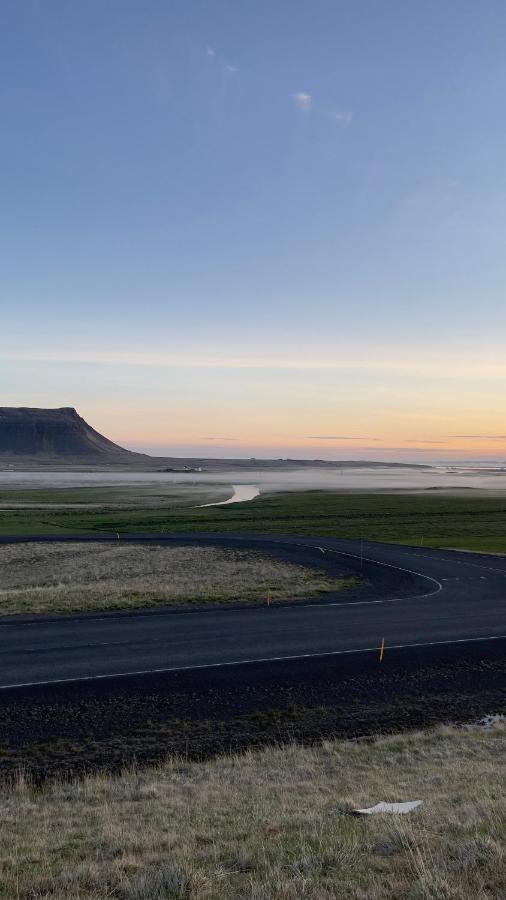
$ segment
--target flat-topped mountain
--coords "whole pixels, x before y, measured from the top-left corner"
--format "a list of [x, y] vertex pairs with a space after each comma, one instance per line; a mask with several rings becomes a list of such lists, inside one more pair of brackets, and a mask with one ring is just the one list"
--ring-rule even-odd
[[0, 407], [0, 454], [9, 456], [38, 457], [43, 456], [47, 457], [110, 458], [127, 461], [130, 456], [136, 456], [108, 439], [96, 431], [71, 407], [51, 409]]
[[18, 468], [25, 466], [67, 468], [74, 466], [97, 467], [115, 466], [125, 469], [170, 472], [208, 472], [272, 470], [284, 471], [315, 468], [323, 469], [375, 467], [412, 468], [427, 468], [421, 465], [358, 460], [237, 459], [156, 457], [128, 450], [116, 444], [95, 430], [71, 407], [52, 409], [0, 407], [0, 465]]

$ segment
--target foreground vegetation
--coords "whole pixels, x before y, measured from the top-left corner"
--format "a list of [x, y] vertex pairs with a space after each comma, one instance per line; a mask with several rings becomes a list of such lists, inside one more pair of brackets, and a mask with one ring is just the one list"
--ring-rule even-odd
[[0, 510], [0, 534], [55, 533], [109, 531], [115, 532], [240, 531], [312, 534], [323, 536], [360, 538], [399, 543], [506, 553], [506, 496], [475, 494], [471, 491], [458, 495], [433, 493], [407, 494], [342, 494], [320, 491], [308, 491], [296, 493], [281, 493], [262, 496], [253, 501], [221, 507], [190, 509], [132, 505], [122, 509], [53, 509], [49, 510], [31, 509]]
[[356, 579], [330, 577], [314, 569], [282, 561], [270, 555], [253, 552], [200, 547], [147, 546], [88, 542], [90, 543], [36, 544], [24, 543], [0, 546], [0, 615], [17, 613], [66, 612], [135, 608], [187, 603], [265, 602], [268, 594], [276, 600], [306, 598], [320, 593], [337, 591], [352, 585]]
[[[0, 897], [17, 898], [156, 900], [163, 898], [293, 900], [300, 898], [366, 900], [493, 900], [503, 896], [506, 883], [505, 849], [506, 809], [505, 783], [506, 729], [500, 724], [490, 730], [441, 728], [431, 732], [383, 738], [371, 743], [327, 742], [311, 749], [295, 745], [193, 764], [178, 758], [146, 771], [128, 771], [120, 776], [97, 776], [70, 783], [50, 783], [36, 792], [22, 778], [15, 786], [1, 788], [2, 826], [0, 834]], [[408, 816], [353, 817], [350, 810], [385, 800], [423, 799], [423, 806]]]

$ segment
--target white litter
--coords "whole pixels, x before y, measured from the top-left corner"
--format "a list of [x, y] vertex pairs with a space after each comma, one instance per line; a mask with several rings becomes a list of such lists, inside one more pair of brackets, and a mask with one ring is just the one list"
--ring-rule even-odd
[[354, 813], [367, 815], [379, 813], [392, 813], [405, 814], [410, 812], [420, 806], [423, 801], [419, 800], [413, 801], [399, 802], [389, 803], [382, 801], [369, 808], [355, 809]]
[[492, 728], [496, 725], [506, 720], [506, 717], [502, 714], [487, 714], [479, 720], [478, 725], [486, 729]]

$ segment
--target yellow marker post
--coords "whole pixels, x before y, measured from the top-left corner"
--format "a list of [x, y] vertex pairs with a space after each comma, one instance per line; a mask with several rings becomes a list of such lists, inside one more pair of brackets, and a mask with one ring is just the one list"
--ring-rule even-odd
[[267, 604], [269, 608], [271, 606], [271, 602], [272, 600], [270, 592], [268, 592], [267, 595]]
[[383, 661], [384, 651], [385, 641], [383, 637], [381, 642], [380, 649], [380, 653], [379, 660], [380, 662]]

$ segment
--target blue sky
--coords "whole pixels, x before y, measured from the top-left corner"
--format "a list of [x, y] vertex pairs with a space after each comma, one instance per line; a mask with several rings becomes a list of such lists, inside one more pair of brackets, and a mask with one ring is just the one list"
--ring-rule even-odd
[[128, 445], [228, 448], [219, 438], [232, 437], [238, 454], [282, 448], [308, 455], [415, 455], [437, 445], [447, 454], [506, 451], [501, 442], [506, 365], [504, 358], [506, 255], [506, 130], [504, 122], [506, 5], [498, 2], [283, 2], [207, 2], [6, 0], [0, 6], [0, 300], [2, 307], [0, 375], [5, 405], [75, 406], [96, 425]]

